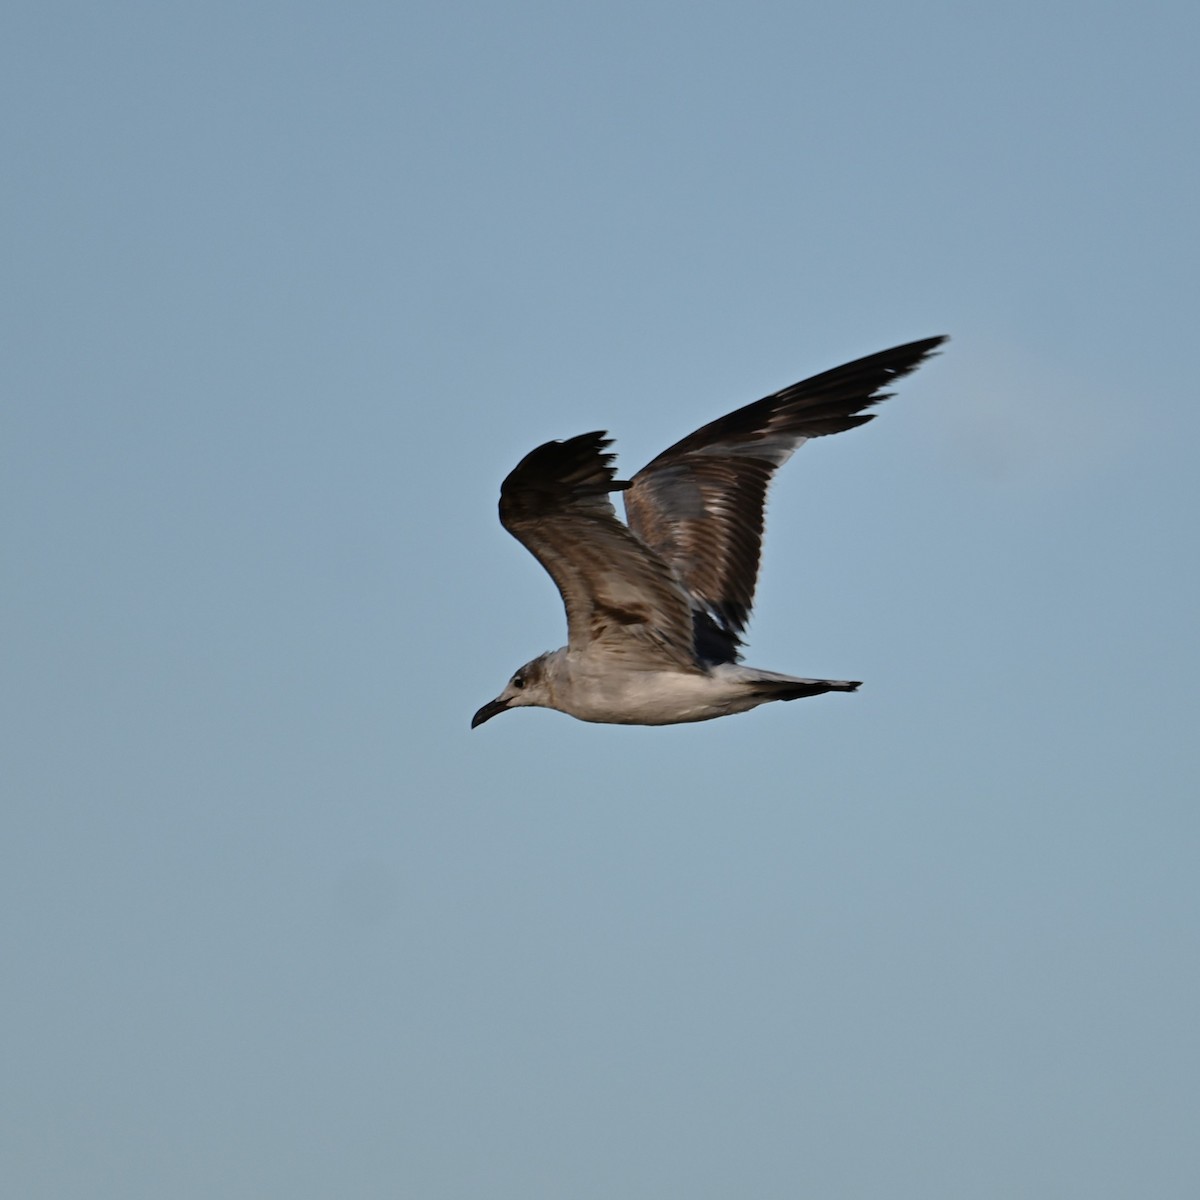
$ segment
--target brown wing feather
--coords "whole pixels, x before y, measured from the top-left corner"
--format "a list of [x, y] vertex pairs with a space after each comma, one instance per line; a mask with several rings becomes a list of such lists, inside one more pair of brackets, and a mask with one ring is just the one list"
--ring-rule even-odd
[[619, 521], [607, 494], [630, 486], [614, 478], [613, 455], [603, 452], [611, 443], [601, 431], [541, 445], [524, 458], [503, 482], [499, 507], [501, 524], [537, 558], [556, 583], [567, 611], [569, 644], [573, 650], [600, 645], [615, 654], [634, 650], [639, 659], [669, 663], [672, 669], [697, 668], [692, 648], [690, 605], [666, 564]]
[[937, 336], [883, 351], [804, 380], [707, 424], [667, 449], [634, 476], [624, 498], [630, 528], [674, 570], [688, 590], [703, 603], [719, 628], [712, 631], [733, 659], [751, 611], [759, 565], [766, 491], [774, 473], [806, 439], [848, 430], [874, 418], [863, 411], [891, 395], [882, 388], [913, 370], [946, 339]]

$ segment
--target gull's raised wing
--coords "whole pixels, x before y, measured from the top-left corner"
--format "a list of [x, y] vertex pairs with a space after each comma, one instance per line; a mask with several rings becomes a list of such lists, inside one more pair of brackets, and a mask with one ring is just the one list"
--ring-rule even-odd
[[873, 354], [795, 384], [711, 422], [667, 449], [634, 476], [625, 494], [626, 512], [631, 530], [674, 570], [686, 589], [705, 607], [697, 617], [697, 644], [707, 658], [734, 661], [752, 606], [760, 556], [766, 491], [774, 473], [806, 439], [848, 430], [874, 418], [863, 410], [889, 397], [884, 387], [912, 371], [946, 339], [935, 336]]
[[600, 647], [616, 655], [627, 653], [646, 662], [647, 667], [663, 666], [699, 670], [694, 657], [690, 605], [668, 566], [617, 518], [608, 494], [631, 486], [614, 478], [613, 455], [605, 452], [611, 442], [603, 432], [592, 432], [568, 440], [548, 442], [529, 453], [503, 481], [499, 506], [501, 524], [536, 557], [556, 583], [566, 609], [570, 650]]

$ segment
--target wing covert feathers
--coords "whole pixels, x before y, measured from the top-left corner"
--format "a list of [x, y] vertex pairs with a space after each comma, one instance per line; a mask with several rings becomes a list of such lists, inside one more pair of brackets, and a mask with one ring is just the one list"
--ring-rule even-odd
[[806, 439], [840, 432], [871, 421], [875, 414], [863, 411], [890, 397], [886, 386], [917, 368], [945, 339], [935, 336], [879, 352], [806, 379], [712, 421], [668, 448], [634, 476], [624, 496], [629, 528], [669, 566], [703, 608], [697, 616], [697, 634], [703, 634], [710, 650], [706, 657], [735, 661], [753, 602], [761, 550], [766, 492], [775, 472]]
[[630, 485], [615, 478], [609, 439], [600, 431], [541, 445], [524, 458], [503, 482], [499, 507], [501, 524], [537, 558], [556, 584], [566, 608], [570, 649], [588, 648], [647, 661], [647, 665], [669, 663], [672, 669], [698, 669], [692, 647], [691, 607], [669, 567], [617, 518], [608, 494]]

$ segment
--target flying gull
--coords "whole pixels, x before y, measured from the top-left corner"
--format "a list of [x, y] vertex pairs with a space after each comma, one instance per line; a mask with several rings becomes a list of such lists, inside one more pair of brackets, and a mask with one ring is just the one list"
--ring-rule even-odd
[[[868, 423], [875, 414], [863, 412], [891, 395], [883, 388], [917, 368], [946, 338], [932, 337], [883, 351], [804, 380], [709, 423], [667, 449], [627, 481], [616, 480], [608, 435], [601, 431], [543, 444], [527, 454], [503, 482], [499, 505], [500, 523], [536, 557], [555, 582], [567, 611], [568, 645], [533, 659], [514, 674], [498, 697], [475, 712], [472, 728], [509, 709], [526, 706], [553, 708], [588, 722], [653, 725], [693, 722], [747, 711], [763, 703], [858, 689], [859, 682], [798, 677], [741, 666], [739, 649], [752, 606], [759, 563], [766, 492], [774, 472], [807, 440]], [[627, 524], [620, 521], [608, 496], [623, 490]]]

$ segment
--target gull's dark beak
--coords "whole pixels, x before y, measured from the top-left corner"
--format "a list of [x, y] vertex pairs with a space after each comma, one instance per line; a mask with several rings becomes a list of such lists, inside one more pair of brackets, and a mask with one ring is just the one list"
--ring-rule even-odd
[[497, 699], [487, 703], [476, 712], [471, 721], [471, 729], [475, 728], [502, 712], [506, 711], [509, 707], [507, 701]]

